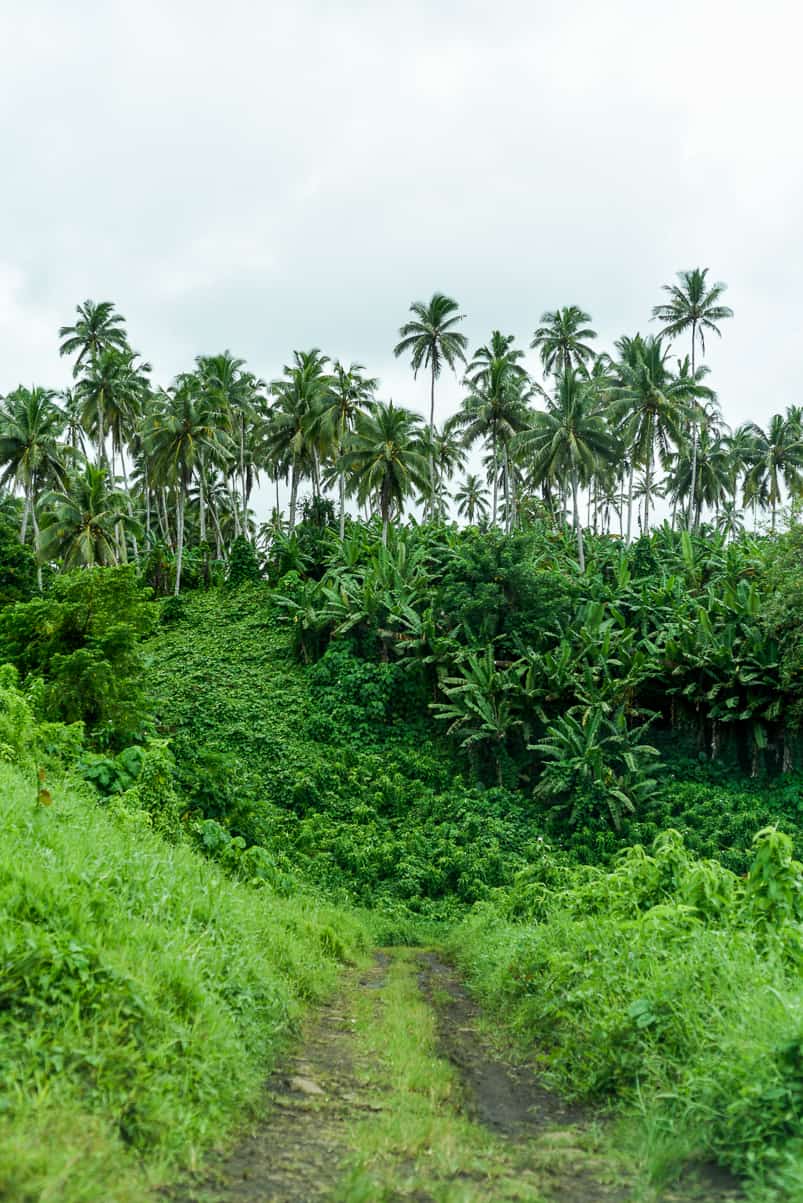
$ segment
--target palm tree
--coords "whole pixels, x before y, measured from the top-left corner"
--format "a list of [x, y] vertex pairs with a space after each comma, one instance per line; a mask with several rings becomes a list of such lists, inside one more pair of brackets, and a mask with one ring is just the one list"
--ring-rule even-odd
[[430, 511], [433, 517], [443, 519], [448, 511], [448, 484], [457, 470], [462, 469], [465, 463], [466, 451], [463, 441], [455, 437], [453, 429], [448, 426], [440, 430], [436, 426], [431, 437], [428, 428], [422, 432], [422, 452], [429, 462], [435, 462], [435, 496], [430, 498]]
[[[699, 341], [701, 356], [705, 354], [705, 333], [713, 333], [721, 338], [721, 332], [717, 323], [733, 317], [733, 309], [719, 302], [728, 285], [719, 282], [709, 285], [706, 279], [709, 268], [677, 272], [678, 284], [661, 286], [669, 296], [668, 301], [653, 307], [652, 318], [662, 322], [661, 336], [672, 338], [691, 330], [691, 376], [696, 379], [696, 348]], [[692, 477], [690, 498], [695, 496], [696, 461], [698, 437], [697, 423], [692, 420]], [[689, 515], [691, 520], [692, 507], [690, 503]]]
[[539, 350], [545, 373], [560, 377], [570, 370], [580, 371], [594, 358], [595, 353], [585, 340], [596, 339], [596, 333], [588, 324], [592, 321], [591, 316], [575, 305], [543, 313], [541, 317], [541, 324], [535, 331], [530, 346]]
[[114, 304], [108, 300], [98, 303], [88, 300], [75, 308], [79, 318], [73, 326], [63, 326], [59, 330], [61, 356], [77, 354], [72, 374], [77, 377], [85, 363], [90, 363], [98, 357], [102, 351], [111, 350], [126, 351], [127, 345], [124, 317], [116, 312]]
[[[319, 422], [323, 438], [334, 461], [338, 462], [345, 447], [348, 433], [352, 430], [357, 416], [371, 400], [379, 384], [377, 379], [364, 376], [365, 368], [363, 364], [353, 362], [346, 368], [339, 360], [334, 362], [329, 390], [322, 398]], [[341, 467], [338, 471], [339, 499], [339, 531], [341, 542], [345, 537], [345, 498], [346, 488], [345, 473]]]
[[348, 450], [343, 455], [343, 470], [352, 474], [359, 503], [376, 498], [382, 523], [382, 543], [387, 544], [389, 522], [392, 512], [401, 513], [405, 498], [416, 490], [427, 490], [427, 458], [421, 449], [421, 417], [409, 410], [394, 406], [392, 401], [386, 403], [372, 402], [366, 411], [358, 413]]
[[775, 413], [770, 420], [766, 432], [754, 422], [746, 425], [755, 440], [751, 457], [752, 462], [745, 481], [745, 499], [764, 498], [771, 508], [771, 529], [775, 532], [777, 507], [782, 495], [782, 484], [792, 496], [798, 495], [803, 485], [803, 439], [798, 421], [794, 412], [791, 417]]
[[111, 565], [118, 563], [117, 538], [120, 529], [136, 538], [141, 532], [140, 526], [130, 514], [127, 495], [109, 488], [109, 479], [105, 470], [86, 463], [82, 473], [70, 476], [64, 486], [43, 496], [40, 507], [43, 512], [41, 536], [41, 559], [60, 558], [67, 569], [78, 566]]
[[[695, 528], [699, 524], [704, 506], [714, 509], [716, 516], [731, 494], [732, 462], [727, 442], [717, 433], [703, 427], [698, 442], [696, 465], [696, 473], [693, 472], [693, 463], [688, 445], [684, 445], [677, 457], [671, 480], [671, 488], [678, 499], [688, 498]], [[696, 493], [691, 497], [692, 485]]]
[[488, 513], [488, 490], [478, 475], [467, 474], [465, 480], [455, 494], [455, 500], [458, 506], [458, 516], [466, 518], [469, 525], [474, 525], [477, 519], [486, 520]]
[[[197, 357], [195, 373], [204, 411], [211, 420], [214, 416], [217, 425], [230, 433], [231, 440], [227, 445], [233, 453], [220, 463], [226, 472], [237, 535], [245, 532], [247, 528], [246, 510], [257, 467], [249, 454], [250, 448], [248, 434], [255, 421], [266, 414], [266, 400], [264, 394], [264, 383], [245, 369], [245, 361], [234, 356], [227, 350], [218, 355]], [[239, 492], [242, 508], [242, 516], [235, 501], [229, 478], [236, 473], [239, 477]], [[219, 439], [218, 456], [224, 442]]]
[[[59, 441], [64, 431], [65, 416], [55, 403], [56, 394], [40, 387], [28, 389], [21, 386], [6, 396], [0, 411], [0, 464], [3, 468], [0, 484], [6, 486], [11, 480], [22, 489], [24, 501], [19, 541], [25, 543], [29, 515], [33, 525], [35, 549], [39, 552], [39, 529], [37, 519], [37, 502], [45, 486], [62, 482], [65, 474], [63, 449]], [[41, 568], [38, 581], [41, 589]]]
[[738, 507], [736, 502], [732, 500], [725, 500], [717, 517], [717, 528], [727, 542], [736, 538], [744, 531], [744, 520], [742, 512]]
[[[490, 470], [493, 492], [491, 523], [495, 526], [497, 519], [500, 451], [506, 464], [511, 437], [527, 426], [529, 419], [528, 403], [531, 393], [530, 382], [525, 369], [519, 362], [523, 353], [513, 347], [514, 336], [504, 336], [498, 331], [493, 331], [489, 345], [477, 349], [464, 379], [470, 390], [460, 409], [446, 424], [446, 430], [457, 429], [462, 431], [465, 445], [469, 447], [481, 440], [489, 447], [491, 459]], [[509, 474], [504, 472], [505, 485], [509, 490]], [[510, 499], [507, 495], [507, 510], [510, 515]]]
[[[127, 474], [122, 450], [133, 432], [149, 391], [147, 376], [151, 365], [139, 362], [139, 356], [127, 347], [123, 351], [115, 348], [104, 349], [92, 358], [85, 372], [77, 382], [74, 392], [76, 403], [79, 407], [84, 430], [93, 436], [97, 446], [96, 467], [106, 466], [112, 480], [115, 474], [116, 456], [120, 456], [123, 475], [127, 488]], [[112, 448], [111, 461], [107, 456], [106, 439], [110, 434]]]
[[208, 411], [200, 405], [196, 390], [185, 381], [180, 382], [169, 391], [156, 398], [149, 414], [143, 436], [145, 454], [149, 457], [151, 477], [163, 486], [173, 486], [176, 491], [176, 552], [175, 594], [180, 593], [183, 553], [186, 503], [193, 475], [198, 471], [200, 460], [203, 455], [214, 456], [220, 448], [218, 427], [210, 419]]
[[613, 460], [620, 450], [616, 438], [609, 427], [593, 384], [570, 367], [558, 380], [554, 398], [549, 401], [546, 412], [536, 413], [532, 428], [515, 437], [514, 445], [532, 453], [534, 460], [534, 474], [542, 479], [568, 479], [572, 494], [574, 526], [580, 570], [585, 571], [584, 544], [579, 505], [580, 486], [589, 480], [600, 464]]
[[317, 493], [318, 453], [316, 438], [320, 428], [321, 412], [332, 386], [332, 376], [327, 372], [328, 358], [316, 347], [308, 352], [293, 352], [293, 363], [284, 367], [284, 376], [270, 386], [276, 401], [270, 416], [266, 445], [277, 473], [289, 469], [291, 478], [288, 531], [293, 533], [296, 514], [298, 486], [303, 474], [310, 474], [313, 480], [313, 489]]
[[[435, 383], [441, 372], [444, 361], [454, 372], [457, 361], [464, 362], [468, 340], [466, 336], [455, 329], [458, 322], [464, 320], [464, 315], [460, 314], [456, 300], [436, 291], [428, 303], [419, 301], [413, 302], [409, 308], [415, 318], [406, 322], [399, 330], [400, 340], [393, 349], [396, 357], [409, 352], [415, 378], [422, 366], [429, 367], [431, 379], [429, 432], [432, 437], [434, 428]], [[435, 461], [430, 457], [430, 486], [433, 497], [435, 492]]]
[[[671, 446], [680, 447], [684, 440], [684, 430], [691, 411], [691, 402], [700, 397], [713, 398], [713, 393], [699, 382], [702, 369], [694, 378], [684, 373], [673, 375], [667, 366], [669, 351], [664, 348], [660, 337], [649, 336], [645, 339], [638, 334], [632, 338], [624, 337], [615, 343], [620, 355], [618, 366], [620, 380], [613, 409], [622, 424], [621, 431], [625, 444], [630, 448], [631, 472], [630, 506], [632, 502], [632, 483], [634, 466], [644, 466], [644, 531], [648, 531], [653, 487], [653, 468], [656, 446], [661, 455], [668, 456]], [[628, 542], [630, 537], [630, 513], [628, 519]]]
[[747, 474], [755, 459], [756, 444], [752, 423], [741, 424], [733, 433], [723, 435], [723, 441], [727, 449], [729, 460], [729, 492], [734, 501], [738, 505], [740, 482], [742, 486], [742, 503], [745, 501], [744, 489]]

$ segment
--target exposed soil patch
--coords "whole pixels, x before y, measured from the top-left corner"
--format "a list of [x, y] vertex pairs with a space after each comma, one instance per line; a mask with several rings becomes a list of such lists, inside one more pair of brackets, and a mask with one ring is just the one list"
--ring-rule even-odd
[[[289, 1057], [268, 1081], [259, 1121], [244, 1135], [234, 1150], [207, 1168], [206, 1178], [184, 1184], [167, 1195], [171, 1203], [308, 1203], [329, 1197], [337, 1182], [343, 1157], [349, 1152], [346, 1126], [362, 1113], [376, 1109], [359, 1083], [359, 1054], [354, 1037], [354, 1021], [347, 1003], [349, 988], [355, 988], [352, 974], [335, 1000], [319, 1008], [306, 1025], [295, 1056]], [[357, 980], [361, 989], [381, 990], [389, 957], [378, 953], [374, 966], [361, 972]]]
[[[458, 1069], [464, 1088], [466, 1109], [473, 1118], [501, 1136], [518, 1141], [539, 1137], [539, 1145], [550, 1142], [569, 1150], [573, 1139], [592, 1118], [580, 1107], [570, 1105], [558, 1095], [541, 1084], [532, 1068], [503, 1060], [483, 1035], [480, 1028], [481, 1013], [454, 969], [437, 954], [430, 951], [419, 953], [419, 986], [437, 1014], [438, 1051]], [[661, 1203], [737, 1203], [745, 1197], [736, 1178], [717, 1165], [704, 1164], [688, 1167], [675, 1188], [667, 1189]], [[592, 1203], [596, 1200], [625, 1201], [632, 1197], [628, 1187], [607, 1188], [594, 1181], [593, 1171], [582, 1168], [582, 1154], [573, 1172], [565, 1177], [565, 1166], [550, 1188], [550, 1196], [557, 1203]]]
[[479, 1031], [479, 1009], [461, 983], [455, 971], [434, 953], [426, 952], [419, 956], [421, 968], [419, 983], [423, 993], [435, 1010], [438, 1022], [438, 1047], [441, 1054], [459, 1069], [466, 1095], [465, 1104], [470, 1116], [492, 1130], [511, 1137], [522, 1138], [535, 1130], [578, 1123], [584, 1115], [541, 1084], [530, 1068], [506, 1062], [488, 1048]]

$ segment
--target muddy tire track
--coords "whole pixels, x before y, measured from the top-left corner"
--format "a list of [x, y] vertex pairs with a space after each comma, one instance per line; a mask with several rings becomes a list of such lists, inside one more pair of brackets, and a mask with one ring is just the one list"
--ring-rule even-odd
[[[481, 1031], [481, 1010], [469, 994], [455, 968], [434, 951], [419, 953], [419, 986], [437, 1016], [438, 1051], [457, 1068], [463, 1085], [467, 1114], [502, 1137], [521, 1143], [544, 1135], [557, 1141], [587, 1127], [596, 1118], [585, 1109], [568, 1104], [561, 1096], [543, 1086], [532, 1067], [504, 1060]], [[740, 1203], [745, 1197], [737, 1180], [723, 1168], [708, 1163], [688, 1167], [675, 1188], [668, 1188], [660, 1197], [660, 1203], [703, 1203]], [[624, 1203], [632, 1197], [630, 1189], [621, 1187], [607, 1188], [594, 1180], [594, 1174], [577, 1165], [575, 1173], [553, 1183], [550, 1196], [557, 1203]]]
[[348, 1127], [356, 1118], [377, 1108], [360, 1084], [360, 1057], [347, 997], [357, 984], [363, 990], [382, 990], [390, 957], [378, 952], [371, 968], [349, 976], [337, 998], [318, 1008], [304, 1027], [296, 1055], [288, 1056], [267, 1082], [258, 1120], [242, 1135], [234, 1150], [207, 1163], [203, 1177], [187, 1181], [164, 1196], [170, 1203], [311, 1203], [329, 1198], [336, 1185], [344, 1157], [349, 1153]]

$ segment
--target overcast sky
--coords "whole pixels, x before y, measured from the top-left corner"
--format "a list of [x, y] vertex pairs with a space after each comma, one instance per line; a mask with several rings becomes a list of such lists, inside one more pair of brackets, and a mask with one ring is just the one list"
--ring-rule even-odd
[[[416, 3], [225, 0], [0, 0], [2, 183], [0, 190], [0, 394], [22, 382], [62, 386], [70, 372], [57, 353], [57, 331], [84, 298], [112, 299], [127, 318], [131, 340], [165, 383], [199, 354], [230, 348], [266, 379], [277, 375], [293, 348], [318, 345], [333, 357], [362, 360], [394, 400], [424, 411], [427, 386], [391, 355], [410, 301], [443, 290], [459, 299], [472, 348], [497, 327], [528, 343], [542, 310], [575, 303], [590, 311], [604, 347], [620, 334], [649, 330], [649, 311], [677, 270], [700, 265], [728, 284], [727, 300], [737, 313], [707, 357], [726, 418], [733, 425], [803, 401], [799, 368], [803, 282], [803, 72], [800, 67], [801, 9], [791, 0], [677, 0], [665, 6], [637, 0], [513, 0]], [[445, 380], [440, 397], [441, 419], [457, 405], [457, 385]]]

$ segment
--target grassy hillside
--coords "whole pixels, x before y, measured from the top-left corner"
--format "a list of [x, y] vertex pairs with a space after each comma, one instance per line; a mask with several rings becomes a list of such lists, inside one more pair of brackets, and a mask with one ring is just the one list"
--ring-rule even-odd
[[105, 811], [64, 779], [51, 786], [52, 807], [37, 806], [31, 770], [0, 766], [0, 1012], [0, 1199], [118, 1203], [142, 1199], [145, 1184], [195, 1160], [201, 1150], [220, 1140], [255, 1093], [306, 1002], [324, 995], [333, 986], [339, 961], [357, 954], [365, 932], [353, 916], [301, 893], [286, 899], [233, 881], [187, 846], [171, 846], [149, 829], [148, 816], [119, 802]]

